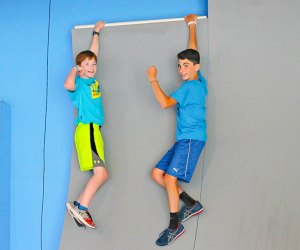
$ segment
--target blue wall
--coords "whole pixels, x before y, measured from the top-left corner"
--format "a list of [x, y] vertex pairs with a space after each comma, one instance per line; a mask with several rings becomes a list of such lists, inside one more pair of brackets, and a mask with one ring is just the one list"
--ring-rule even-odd
[[0, 177], [0, 209], [1, 207], [0, 219], [1, 223], [0, 224], [0, 249], [10, 249], [10, 136], [11, 118], [10, 107], [6, 104], [0, 100], [0, 160], [1, 158], [0, 168], [1, 172]]
[[73, 130], [73, 109], [63, 86], [65, 78], [73, 64], [71, 41], [71, 30], [75, 25], [92, 24], [99, 19], [108, 22], [115, 22], [182, 17], [190, 13], [195, 13], [199, 15], [207, 15], [207, 0], [153, 0], [149, 1], [129, 0], [125, 1], [95, 0], [85, 2], [77, 0], [71, 1], [9, 0], [2, 0], [0, 4], [0, 32], [1, 36], [0, 49], [2, 60], [0, 68], [0, 97], [10, 104], [12, 110], [11, 135], [11, 234], [11, 250], [58, 249], [63, 225], [65, 209], [64, 205], [68, 190]]

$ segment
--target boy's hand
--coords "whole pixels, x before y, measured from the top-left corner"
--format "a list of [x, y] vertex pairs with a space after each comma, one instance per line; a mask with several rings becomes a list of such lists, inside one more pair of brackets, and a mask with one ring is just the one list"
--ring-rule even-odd
[[157, 72], [157, 70], [155, 66], [151, 66], [149, 67], [148, 67], [147, 71], [148, 77], [150, 82], [156, 80]]
[[96, 23], [94, 27], [94, 31], [99, 32], [104, 28], [105, 24], [105, 22], [101, 21], [100, 21]]
[[83, 68], [78, 65], [76, 67], [78, 76], [81, 77], [83, 76], [85, 72], [84, 68]]
[[198, 16], [195, 14], [190, 14], [186, 16], [185, 15], [185, 19], [184, 17], [186, 23], [188, 24], [190, 22], [196, 22], [197, 24], [197, 20]]

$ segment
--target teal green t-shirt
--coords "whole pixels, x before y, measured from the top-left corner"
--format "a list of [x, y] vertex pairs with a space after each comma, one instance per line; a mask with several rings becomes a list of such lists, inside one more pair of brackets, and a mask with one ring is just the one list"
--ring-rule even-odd
[[77, 76], [75, 79], [76, 87], [75, 91], [68, 91], [70, 97], [72, 102], [77, 109], [78, 113], [75, 119], [75, 123], [77, 126], [80, 121], [85, 124], [90, 123], [94, 123], [102, 126], [104, 122], [104, 114], [102, 100], [102, 95], [99, 83], [95, 78], [81, 78]]
[[201, 74], [198, 70], [198, 80], [191, 80], [183, 82], [181, 86], [170, 96], [177, 101], [177, 111], [176, 115], [177, 121], [176, 136], [176, 140], [189, 139], [193, 139], [197, 140], [206, 141], [207, 137], [206, 132], [206, 103], [207, 89], [206, 82], [205, 78]]

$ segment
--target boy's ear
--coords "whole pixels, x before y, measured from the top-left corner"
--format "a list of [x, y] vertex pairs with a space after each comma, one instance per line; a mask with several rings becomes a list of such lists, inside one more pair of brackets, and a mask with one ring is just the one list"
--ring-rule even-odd
[[200, 64], [196, 64], [195, 66], [195, 70], [196, 72], [200, 70]]

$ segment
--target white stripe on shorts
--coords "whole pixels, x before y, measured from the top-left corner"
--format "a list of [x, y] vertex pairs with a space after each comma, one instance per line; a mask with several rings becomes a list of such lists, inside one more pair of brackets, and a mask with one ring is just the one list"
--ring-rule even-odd
[[185, 178], [186, 180], [187, 169], [189, 160], [190, 150], [191, 140], [190, 138], [189, 147], [187, 159], [185, 170]]

